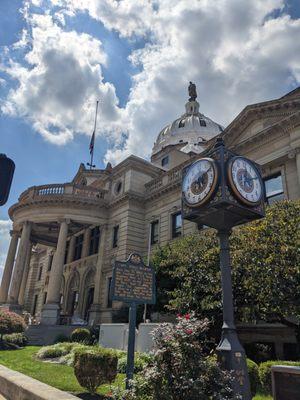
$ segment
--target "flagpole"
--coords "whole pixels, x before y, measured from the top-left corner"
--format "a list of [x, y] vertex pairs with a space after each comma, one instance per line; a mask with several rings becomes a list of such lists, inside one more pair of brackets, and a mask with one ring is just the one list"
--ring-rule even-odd
[[90, 154], [91, 156], [90, 163], [87, 163], [87, 164], [90, 168], [91, 169], [96, 166], [94, 164], [93, 166], [94, 148], [94, 144], [96, 131], [97, 119], [98, 109], [98, 105], [99, 101], [97, 99], [96, 104], [96, 108], [94, 124], [94, 128], [90, 145]]

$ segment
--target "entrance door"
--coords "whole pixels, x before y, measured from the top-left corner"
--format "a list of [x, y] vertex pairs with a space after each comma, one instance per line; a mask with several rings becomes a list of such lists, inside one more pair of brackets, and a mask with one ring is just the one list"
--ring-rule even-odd
[[86, 305], [85, 307], [84, 318], [87, 322], [88, 319], [88, 316], [89, 310], [92, 304], [93, 304], [94, 294], [94, 287], [92, 287], [88, 289], [87, 296]]
[[73, 291], [72, 294], [71, 310], [70, 314], [73, 315], [74, 315], [74, 312], [76, 308], [78, 299], [78, 293], [77, 291]]

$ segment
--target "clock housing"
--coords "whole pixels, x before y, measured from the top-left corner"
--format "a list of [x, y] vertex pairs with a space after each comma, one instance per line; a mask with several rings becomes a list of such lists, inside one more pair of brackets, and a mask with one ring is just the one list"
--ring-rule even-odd
[[[182, 194], [182, 214], [183, 218], [197, 223], [199, 227], [205, 225], [219, 230], [224, 229], [230, 229], [234, 226], [239, 225], [257, 219], [264, 217], [265, 213], [264, 208], [264, 189], [262, 184], [261, 188], [261, 194], [258, 201], [254, 204], [249, 205], [242, 201], [233, 192], [227, 171], [230, 164], [237, 155], [226, 148], [225, 147], [222, 139], [220, 138], [212, 149], [205, 154], [205, 158], [210, 158], [214, 160], [217, 166], [219, 175], [218, 179], [218, 183], [215, 190], [206, 202], [193, 206], [187, 203]], [[257, 172], [259, 181], [262, 183], [259, 166], [252, 161], [245, 159], [251, 163]], [[183, 183], [185, 178], [193, 164], [184, 168], [182, 182]]]

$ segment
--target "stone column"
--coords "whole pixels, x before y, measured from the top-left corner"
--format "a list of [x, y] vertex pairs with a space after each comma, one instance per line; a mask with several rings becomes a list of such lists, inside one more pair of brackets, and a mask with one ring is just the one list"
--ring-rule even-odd
[[5, 265], [1, 283], [0, 292], [0, 303], [6, 303], [8, 300], [8, 293], [11, 280], [12, 274], [15, 258], [18, 242], [18, 233], [14, 231], [11, 231], [10, 234], [11, 234], [11, 238]]
[[68, 252], [67, 259], [67, 263], [71, 263], [73, 261], [75, 246], [75, 236], [72, 236], [70, 239]]
[[66, 244], [68, 232], [68, 223], [65, 219], [60, 223], [60, 227], [56, 251], [54, 255], [52, 267], [50, 274], [49, 285], [48, 283], [47, 301], [42, 310], [41, 323], [47, 325], [57, 325], [60, 311], [60, 291], [63, 273], [64, 260], [65, 256]]
[[107, 233], [108, 229], [107, 225], [103, 225], [101, 228], [100, 235], [101, 233], [99, 245], [98, 256], [96, 267], [95, 281], [94, 296], [93, 303], [90, 310], [89, 317], [89, 324], [94, 325], [100, 323], [101, 309], [101, 289], [102, 273], [103, 267], [105, 260], [105, 249], [107, 237]]
[[299, 187], [300, 185], [300, 148], [296, 149], [296, 161], [297, 171], [298, 179]]
[[30, 264], [32, 249], [33, 244], [31, 242], [27, 250], [27, 252], [24, 270], [18, 299], [18, 303], [23, 306], [24, 304], [24, 299], [25, 291], [27, 283], [30, 266]]
[[11, 308], [20, 308], [18, 301], [19, 293], [25, 266], [27, 252], [30, 245], [31, 223], [26, 220], [23, 225], [21, 237], [19, 245], [18, 250], [17, 256], [13, 273], [11, 286], [9, 292], [8, 300], [11, 305]]
[[89, 254], [89, 249], [91, 233], [91, 229], [89, 228], [85, 230], [84, 234], [84, 238], [82, 252], [82, 258], [87, 257]]

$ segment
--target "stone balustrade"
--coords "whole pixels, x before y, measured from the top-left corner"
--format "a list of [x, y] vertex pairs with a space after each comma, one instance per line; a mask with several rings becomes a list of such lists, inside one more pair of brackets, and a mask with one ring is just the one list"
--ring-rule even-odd
[[107, 191], [103, 189], [99, 189], [85, 186], [75, 185], [71, 183], [64, 184], [52, 184], [48, 185], [34, 186], [28, 189], [21, 194], [19, 198], [19, 202], [25, 202], [31, 200], [39, 200], [59, 197], [68, 199], [72, 197], [77, 198], [99, 200], [104, 200], [107, 193]]
[[151, 195], [164, 189], [171, 185], [178, 184], [181, 182], [182, 172], [182, 168], [177, 168], [165, 173], [162, 177], [154, 179], [145, 185], [146, 187], [146, 191], [147, 195]]

